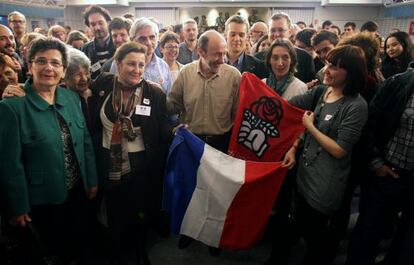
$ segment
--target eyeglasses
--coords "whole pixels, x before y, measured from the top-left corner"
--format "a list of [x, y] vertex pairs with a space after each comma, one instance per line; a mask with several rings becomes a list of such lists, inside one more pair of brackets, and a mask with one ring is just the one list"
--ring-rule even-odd
[[254, 30], [253, 30], [249, 32], [256, 34], [260, 34], [264, 35], [266, 32]]
[[22, 24], [26, 22], [27, 21], [19, 20], [11, 20], [10, 23], [18, 24]]
[[54, 68], [59, 68], [63, 66], [62, 62], [61, 62], [57, 60], [48, 60], [44, 58], [39, 58], [32, 60], [32, 63], [34, 63], [40, 66], [47, 66], [45, 65], [49, 64]]
[[142, 44], [146, 44], [149, 40], [149, 42], [154, 42], [156, 41], [156, 37], [155, 35], [152, 35], [148, 36], [140, 36], [135, 38], [135, 41]]
[[168, 45], [163, 48], [165, 48], [169, 50], [178, 49], [179, 49], [179, 47], [177, 44], [176, 46], [172, 45]]

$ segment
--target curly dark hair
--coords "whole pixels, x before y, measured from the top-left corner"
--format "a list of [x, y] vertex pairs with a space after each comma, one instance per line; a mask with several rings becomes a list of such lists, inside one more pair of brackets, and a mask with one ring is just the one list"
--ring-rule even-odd
[[109, 11], [102, 7], [98, 5], [90, 5], [90, 6], [86, 8], [83, 14], [84, 21], [85, 25], [89, 27], [89, 17], [91, 14], [98, 13], [102, 15], [105, 19], [108, 22], [112, 20]]
[[380, 44], [377, 38], [371, 34], [367, 32], [362, 32], [364, 33], [359, 33], [351, 37], [341, 40], [338, 45], [352, 45], [360, 47], [364, 51], [368, 72], [372, 75], [379, 65], [379, 60]]

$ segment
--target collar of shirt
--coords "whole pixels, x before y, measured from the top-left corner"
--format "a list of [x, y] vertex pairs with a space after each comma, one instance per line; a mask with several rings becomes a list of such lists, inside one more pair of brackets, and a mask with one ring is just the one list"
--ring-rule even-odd
[[197, 73], [205, 79], [213, 79], [220, 76], [221, 68], [221, 66], [219, 69], [217, 73], [213, 74], [210, 78], [206, 78], [205, 74], [203, 73], [201, 67], [202, 69], [201, 65], [202, 63], [201, 61], [201, 57], [198, 61], [197, 66]]
[[99, 46], [97, 41], [95, 37], [94, 40], [94, 48], [96, 49], [97, 47], [103, 49], [101, 48], [105, 48], [109, 46], [112, 40], [110, 35], [109, 33], [107, 38], [106, 38], [104, 47], [101, 47]]
[[148, 65], [153, 64], [159, 64], [159, 60], [160, 60], [156, 54], [154, 53], [156, 52], [154, 52], [150, 61], [148, 64]]
[[[38, 93], [32, 85], [32, 83], [30, 79], [25, 83], [24, 88], [25, 92], [28, 99], [34, 106], [40, 110], [45, 110], [49, 108], [50, 104], [45, 101]], [[67, 100], [63, 94], [63, 93], [59, 87], [57, 85], [55, 92], [55, 103], [54, 105], [58, 108], [63, 107], [67, 102]]]
[[190, 52], [198, 51], [197, 50], [198, 46], [198, 42], [197, 44], [195, 48], [194, 47], [193, 51], [188, 48], [188, 45], [186, 41], [184, 41], [184, 47]]
[[235, 67], [241, 72], [244, 59], [245, 56], [243, 55], [245, 54], [243, 51], [235, 62], [234, 65], [227, 57], [227, 64], [231, 65]]

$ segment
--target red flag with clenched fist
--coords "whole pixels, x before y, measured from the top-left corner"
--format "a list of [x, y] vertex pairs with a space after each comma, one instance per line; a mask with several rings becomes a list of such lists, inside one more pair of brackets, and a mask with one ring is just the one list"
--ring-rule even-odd
[[291, 105], [252, 73], [244, 73], [241, 81], [239, 95], [239, 103], [235, 119], [230, 143], [228, 153], [233, 156], [241, 159], [255, 161], [270, 162], [279, 161], [297, 138], [304, 130], [302, 119], [304, 110]]

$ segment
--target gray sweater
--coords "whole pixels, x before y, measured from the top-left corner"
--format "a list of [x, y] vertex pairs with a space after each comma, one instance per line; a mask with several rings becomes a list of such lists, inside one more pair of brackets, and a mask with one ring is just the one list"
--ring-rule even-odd
[[[319, 101], [315, 100], [316, 94], [316, 87], [305, 94], [293, 98], [289, 101], [294, 105], [303, 109], [314, 111], [315, 119], [315, 125], [318, 120], [317, 128], [323, 133], [332, 139], [347, 152], [346, 156], [340, 159], [335, 158], [322, 148], [312, 135], [308, 133], [305, 135], [303, 155], [299, 159], [298, 166], [297, 181], [298, 191], [313, 208], [327, 215], [332, 215], [341, 206], [345, 191], [348, 177], [351, 167], [351, 157], [353, 145], [358, 141], [368, 116], [368, 106], [364, 99], [359, 95], [354, 97], [348, 96], [331, 103], [324, 102], [323, 97], [326, 91], [326, 87]], [[315, 102], [319, 102], [316, 106], [315, 110], [311, 110]]]

